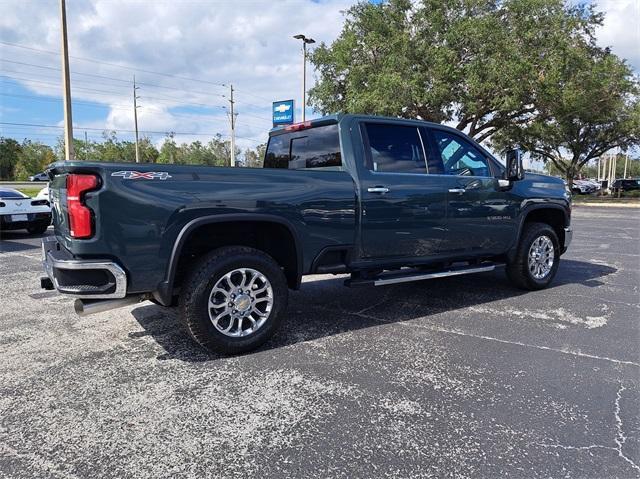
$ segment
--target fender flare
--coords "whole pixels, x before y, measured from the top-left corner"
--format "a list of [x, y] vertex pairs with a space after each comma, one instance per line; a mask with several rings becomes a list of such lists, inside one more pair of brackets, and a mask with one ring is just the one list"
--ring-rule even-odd
[[561, 211], [563, 214], [565, 227], [569, 226], [569, 207], [558, 203], [543, 202], [545, 203], [537, 203], [526, 206], [521, 212], [520, 215], [516, 240], [507, 253], [507, 258], [509, 261], [513, 261], [515, 257], [522, 233], [527, 216], [533, 211], [543, 209], [552, 209]]
[[192, 232], [198, 228], [204, 225], [227, 222], [255, 222], [255, 221], [280, 224], [288, 230], [294, 241], [294, 245], [296, 252], [297, 269], [296, 274], [296, 290], [301, 282], [303, 262], [301, 243], [294, 225], [288, 220], [280, 216], [267, 214], [251, 213], [241, 213], [237, 214], [227, 214], [209, 215], [196, 218], [186, 223], [179, 232], [174, 242], [171, 254], [169, 258], [164, 280], [158, 284], [157, 290], [154, 294], [155, 299], [166, 307], [172, 303], [173, 291], [173, 286], [178, 262], [184, 245]]

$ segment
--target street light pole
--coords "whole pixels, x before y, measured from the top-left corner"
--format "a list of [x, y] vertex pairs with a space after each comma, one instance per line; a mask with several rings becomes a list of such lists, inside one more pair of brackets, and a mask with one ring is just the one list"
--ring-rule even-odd
[[303, 44], [302, 45], [303, 58], [302, 67], [302, 92], [301, 117], [303, 123], [305, 120], [306, 92], [306, 56], [307, 58], [306, 50], [307, 44], [315, 43], [315, 39], [309, 38], [302, 34], [299, 34], [292, 37], [296, 39], [302, 40]]
[[66, 10], [65, 0], [60, 0], [62, 48], [62, 70], [63, 92], [64, 124], [65, 156], [65, 160], [70, 161], [74, 159], [73, 133], [72, 118], [69, 66], [67, 33]]

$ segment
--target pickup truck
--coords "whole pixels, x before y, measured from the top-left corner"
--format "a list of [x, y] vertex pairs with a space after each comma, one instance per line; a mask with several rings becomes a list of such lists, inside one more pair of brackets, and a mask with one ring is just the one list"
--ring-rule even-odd
[[515, 285], [532, 291], [549, 285], [570, 242], [571, 195], [562, 179], [524, 172], [519, 150], [510, 150], [504, 167], [490, 152], [456, 129], [422, 121], [355, 115], [335, 115], [271, 130], [262, 169], [73, 161], [56, 163], [48, 168], [55, 235], [43, 239], [44, 266], [47, 276], [41, 277], [41, 287], [76, 296], [75, 310], [82, 315], [147, 300], [166, 307], [179, 306], [185, 327], [196, 342], [210, 350], [231, 355], [252, 350], [271, 338], [285, 314], [289, 289], [300, 288], [302, 275], [347, 273], [346, 286], [382, 286], [402, 282], [488, 271], [502, 264]]

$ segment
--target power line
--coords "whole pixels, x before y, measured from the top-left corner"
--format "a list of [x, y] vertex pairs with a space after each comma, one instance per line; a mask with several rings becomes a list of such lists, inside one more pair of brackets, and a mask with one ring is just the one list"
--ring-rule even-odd
[[[172, 117], [187, 119], [193, 121], [220, 122], [226, 122], [225, 118], [221, 117], [204, 117], [204, 115], [195, 113], [191, 115], [176, 113], [166, 110]], [[126, 106], [123, 104], [103, 104], [97, 101], [94, 102], [88, 101], [73, 100], [73, 104], [88, 106], [96, 108], [107, 108], [125, 111], [130, 111], [130, 106]], [[30, 100], [35, 101], [50, 102], [59, 103], [63, 102], [61, 98], [44, 98], [36, 96], [28, 95], [6, 93], [0, 92], [0, 96], [30, 99]], [[147, 105], [138, 107], [144, 110], [159, 111], [165, 111], [158, 107], [151, 105]], [[243, 124], [256, 128], [264, 128], [264, 125], [260, 125], [243, 121]]]
[[[227, 87], [228, 85], [224, 83], [213, 82], [211, 81], [159, 72], [124, 66], [108, 62], [79, 57], [71, 56], [69, 57], [78, 60], [107, 65], [109, 66], [137, 71], [189, 81], [211, 84], [220, 87]], [[267, 105], [262, 106], [244, 102], [247, 105], [259, 108], [266, 108], [273, 100], [255, 94], [247, 91], [234, 88], [235, 91], [261, 100], [267, 102]], [[211, 92], [204, 92], [188, 90], [143, 82], [138, 81], [138, 85], [153, 86], [151, 87], [189, 92], [197, 94], [211, 95]], [[55, 55], [59, 55], [59, 52], [57, 52], [15, 44], [8, 42], [0, 41], [0, 44]], [[2, 59], [1, 61], [28, 66], [53, 70], [60, 71], [59, 68], [28, 63]], [[72, 74], [87, 76], [112, 80], [113, 81], [126, 82], [128, 81], [103, 75], [92, 74], [81, 72], [73, 72]]]
[[[222, 135], [219, 133], [208, 133], [186, 132], [179, 132], [171, 130], [162, 131], [140, 130], [140, 133], [157, 134], [161, 134], [165, 135], [171, 133], [177, 135], [208, 136], [220, 136], [226, 138], [230, 137], [227, 135]], [[35, 124], [29, 123], [0, 122], [0, 125], [18, 126], [42, 128], [48, 128], [63, 129], [64, 127], [56, 125]], [[111, 131], [118, 132], [135, 133], [135, 130], [131, 130], [116, 128], [100, 128], [79, 126], [75, 126], [75, 129], [93, 131]], [[252, 138], [236, 136], [236, 137], [252, 141], [258, 143], [262, 143]]]
[[[187, 81], [191, 81], [214, 85], [220, 87], [224, 87], [228, 86], [224, 83], [217, 82], [188, 77], [161, 72], [125, 66], [118, 64], [83, 57], [71, 56], [69, 57], [76, 60], [83, 61], [110, 66], [112, 67], [125, 69], [133, 71], [141, 72], [168, 77], [175, 78]], [[13, 47], [54, 55], [59, 55], [59, 52], [36, 48], [4, 41], [0, 41], [0, 44]]]

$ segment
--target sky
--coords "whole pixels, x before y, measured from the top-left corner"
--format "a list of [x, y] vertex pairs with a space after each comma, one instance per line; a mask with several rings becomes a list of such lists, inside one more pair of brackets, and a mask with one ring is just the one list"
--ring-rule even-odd
[[[228, 110], [230, 84], [234, 86], [237, 114], [237, 145], [244, 149], [265, 142], [271, 125], [271, 101], [293, 99], [300, 105], [302, 71], [300, 41], [291, 37], [300, 33], [329, 44], [340, 32], [349, 0], [218, 1], [176, 0], [66, 0], [75, 137], [101, 140], [103, 130], [116, 130], [120, 139], [133, 139], [133, 75], [138, 85], [138, 121], [141, 134], [159, 145], [168, 132], [174, 132], [177, 142], [206, 141], [214, 135], [229, 136]], [[33, 139], [52, 145], [60, 135], [63, 118], [61, 97], [60, 26], [58, 0], [0, 0], [0, 136]], [[605, 25], [598, 31], [598, 42], [626, 60], [640, 73], [640, 0], [604, 0], [597, 3], [598, 9], [606, 13]], [[313, 86], [314, 74], [310, 66], [307, 73], [307, 87]], [[307, 109], [307, 117], [317, 116], [311, 109]]]

